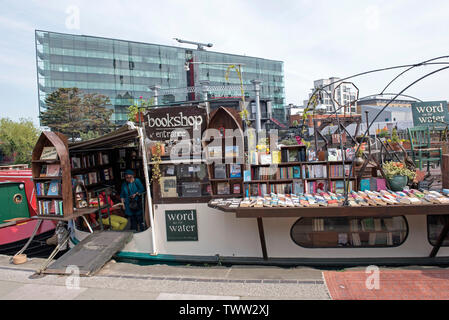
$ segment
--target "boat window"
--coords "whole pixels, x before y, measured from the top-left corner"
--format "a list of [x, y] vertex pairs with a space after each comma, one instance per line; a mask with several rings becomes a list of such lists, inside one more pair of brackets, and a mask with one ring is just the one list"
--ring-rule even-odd
[[[449, 215], [431, 215], [427, 216], [427, 223], [428, 239], [431, 245], [435, 246], [437, 242], [439, 236], [444, 226], [447, 222], [449, 218]], [[449, 246], [449, 236], [448, 234], [444, 240], [443, 239], [442, 246]]]
[[362, 247], [366, 248], [389, 247], [393, 247], [400, 246], [405, 240], [408, 234], [408, 227], [405, 217], [376, 218], [372, 217], [367, 218], [337, 217], [335, 218], [302, 218], [295, 222], [291, 230], [291, 238], [297, 245], [307, 248], [349, 248]]

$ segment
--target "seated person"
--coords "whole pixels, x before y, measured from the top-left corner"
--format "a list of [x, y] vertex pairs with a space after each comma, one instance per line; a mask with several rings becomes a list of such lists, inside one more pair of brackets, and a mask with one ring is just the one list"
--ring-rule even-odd
[[[124, 229], [128, 223], [128, 219], [118, 215], [121, 211], [122, 205], [121, 203], [114, 204], [111, 198], [112, 191], [109, 188], [99, 194], [100, 201], [104, 203], [104, 204], [108, 203], [110, 207], [109, 209], [111, 221], [111, 229], [120, 231]], [[109, 225], [109, 218], [105, 216], [102, 220], [103, 225]], [[102, 214], [108, 213], [108, 209], [102, 209]]]

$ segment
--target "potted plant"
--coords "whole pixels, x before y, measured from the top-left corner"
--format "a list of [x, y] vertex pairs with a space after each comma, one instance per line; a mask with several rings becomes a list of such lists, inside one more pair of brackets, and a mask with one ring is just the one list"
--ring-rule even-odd
[[391, 145], [393, 149], [393, 150], [397, 151], [401, 151], [401, 149], [400, 145], [401, 141], [397, 133], [397, 129], [395, 128], [393, 128], [392, 132], [391, 137], [388, 141]]
[[403, 148], [406, 150], [410, 150], [411, 148], [411, 144], [410, 140], [402, 139], [404, 140], [401, 140]]
[[392, 190], [395, 191], [402, 191], [409, 181], [413, 181], [416, 175], [414, 171], [409, 170], [404, 163], [391, 161], [383, 164], [382, 168], [389, 183]]
[[363, 145], [357, 150], [356, 155], [356, 157], [354, 159], [354, 164], [357, 168], [358, 167], [362, 166], [364, 162], [363, 155], [364, 150]]
[[379, 138], [384, 138], [388, 137], [389, 133], [388, 134], [388, 129], [386, 128], [382, 129], [381, 129], [377, 131], [377, 134]]

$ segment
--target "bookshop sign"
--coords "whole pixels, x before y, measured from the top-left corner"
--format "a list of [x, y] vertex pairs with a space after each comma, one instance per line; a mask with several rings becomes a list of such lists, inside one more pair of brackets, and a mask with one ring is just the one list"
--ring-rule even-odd
[[[206, 110], [197, 106], [190, 106], [186, 107], [175, 107], [157, 108], [149, 110], [145, 115], [146, 134], [149, 139], [156, 141], [164, 141], [174, 139], [185, 138], [186, 132], [189, 134], [189, 138], [193, 138], [193, 130], [199, 130], [200, 137], [206, 126]], [[182, 130], [176, 130], [178, 129], [184, 129]]]
[[167, 241], [198, 241], [197, 217], [196, 210], [166, 210], [165, 213], [166, 227]]
[[448, 106], [446, 101], [431, 101], [429, 102], [422, 102], [412, 103], [413, 120], [415, 126], [424, 126], [441, 127], [446, 125], [444, 124], [449, 124], [449, 115]]

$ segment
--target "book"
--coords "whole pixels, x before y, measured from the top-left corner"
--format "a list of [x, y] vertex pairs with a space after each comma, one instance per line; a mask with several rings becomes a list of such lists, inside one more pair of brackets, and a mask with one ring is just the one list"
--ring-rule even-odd
[[87, 184], [94, 184], [98, 183], [97, 174], [97, 172], [89, 172], [88, 175], [88, 181], [89, 183]]
[[239, 164], [230, 164], [230, 178], [241, 178], [241, 165]]
[[360, 182], [360, 191], [369, 191], [370, 189], [370, 180], [369, 178], [367, 179], [362, 179]]
[[381, 178], [377, 178], [377, 188], [376, 192], [377, 191], [387, 190], [386, 184], [386, 180]]
[[377, 178], [370, 178], [370, 189], [368, 190], [373, 191], [377, 191]]
[[288, 162], [289, 160], [289, 150], [287, 149], [281, 149], [281, 162], [284, 163]]
[[233, 187], [233, 194], [240, 194], [241, 192], [241, 188], [240, 184], [234, 184]]
[[337, 149], [335, 148], [329, 148], [328, 151], [328, 161], [338, 161]]
[[307, 158], [306, 153], [306, 148], [301, 148], [299, 151], [299, 156], [298, 154], [299, 158], [299, 162], [305, 162]]
[[201, 183], [199, 182], [183, 182], [181, 183], [182, 191], [182, 197], [200, 197], [201, 195]]
[[313, 150], [308, 150], [308, 158], [307, 156], [308, 161], [316, 161], [317, 159], [316, 152]]
[[299, 162], [299, 150], [297, 149], [290, 149], [292, 150], [288, 150], [288, 162]]
[[347, 148], [345, 151], [345, 160], [347, 161], [351, 161], [353, 160], [355, 156], [355, 152], [354, 148]]
[[338, 236], [338, 245], [343, 246], [347, 246], [348, 244], [348, 234], [346, 233], [339, 233]]
[[217, 194], [220, 195], [229, 195], [230, 193], [229, 183], [217, 183]]
[[335, 186], [334, 190], [331, 190], [334, 192], [338, 194], [338, 193], [343, 194], [344, 192], [344, 181], [342, 180], [337, 180], [339, 181], [334, 181], [335, 185], [333, 186]]
[[337, 154], [337, 161], [341, 161], [343, 160], [343, 156], [342, 151], [341, 149], [338, 149], [336, 150]]
[[259, 159], [258, 152], [256, 151], [249, 151], [249, 163], [252, 165], [258, 165], [259, 163]]
[[281, 162], [281, 152], [279, 151], [273, 151], [271, 152], [272, 158], [272, 164], [280, 164]]
[[41, 168], [39, 177], [46, 177], [47, 171], [47, 165], [45, 164], [43, 164]]
[[52, 181], [49, 185], [47, 193], [47, 195], [51, 196], [55, 196], [59, 195], [60, 183], [57, 181]]
[[251, 170], [244, 170], [244, 181], [246, 182], [250, 182], [251, 180]]
[[55, 147], [51, 146], [52, 147], [44, 147], [40, 158], [42, 160], [56, 160], [58, 159], [58, 155]]
[[72, 169], [77, 169], [81, 168], [81, 159], [78, 157], [72, 157], [71, 159], [71, 163]]
[[207, 148], [208, 152], [208, 157], [211, 158], [221, 158], [222, 156], [222, 147], [220, 146], [210, 146]]
[[299, 166], [294, 166], [293, 169], [293, 176], [292, 178], [296, 179], [300, 179], [301, 177], [301, 170]]
[[47, 164], [46, 175], [47, 176], [52, 176], [50, 177], [59, 176], [61, 175], [61, 168], [59, 164], [49, 164], [48, 166]]
[[233, 158], [238, 156], [239, 150], [238, 146], [225, 146], [225, 157], [228, 158]]
[[273, 163], [272, 162], [272, 158], [270, 154], [266, 154], [262, 153], [259, 156], [259, 162], [261, 165], [265, 165]]
[[304, 185], [303, 181], [299, 179], [300, 180], [293, 180], [293, 193], [299, 195], [304, 193]]
[[314, 193], [323, 193], [328, 191], [327, 181], [323, 180], [317, 180], [316, 183], [316, 190], [315, 188]]
[[226, 179], [226, 164], [215, 164], [214, 167], [214, 178], [217, 179]]
[[109, 164], [109, 158], [108, 154], [102, 153], [100, 153], [101, 157], [100, 159], [102, 159], [102, 164], [105, 165]]

